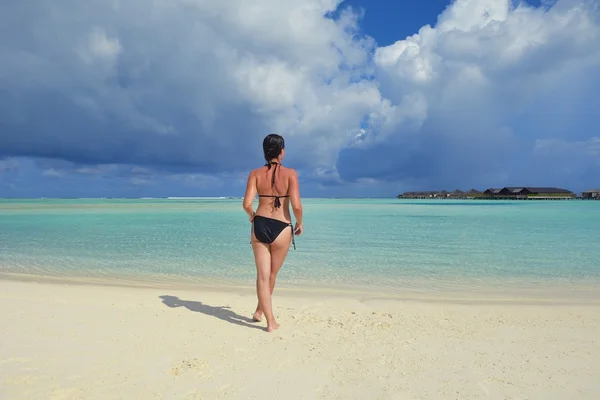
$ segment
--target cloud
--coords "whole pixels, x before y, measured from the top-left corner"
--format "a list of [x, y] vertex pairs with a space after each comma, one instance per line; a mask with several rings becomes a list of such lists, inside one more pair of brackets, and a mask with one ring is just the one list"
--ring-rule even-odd
[[12, 172], [17, 170], [19, 166], [19, 162], [16, 159], [12, 158], [6, 158], [4, 159], [0, 158], [0, 173], [7, 173]]
[[[520, 177], [536, 164], [530, 161], [536, 154], [536, 147], [545, 140], [587, 140], [591, 134], [588, 126], [596, 126], [600, 120], [597, 112], [600, 77], [597, 72], [600, 65], [600, 30], [598, 6], [592, 2], [564, 0], [536, 8], [523, 4], [515, 6], [508, 0], [458, 0], [448, 7], [439, 17], [435, 27], [423, 26], [417, 34], [376, 50], [374, 57], [382, 95], [390, 101], [386, 113], [378, 115], [372, 127], [353, 148], [342, 150], [339, 166], [342, 178], [351, 180], [361, 177], [383, 177], [419, 186], [454, 185], [466, 186], [510, 182], [518, 183]], [[537, 176], [529, 176], [530, 182], [548, 178], [541, 170]], [[566, 160], [554, 159], [554, 163], [562, 164]]]
[[[203, 0], [66, 1], [55, 3], [38, 0], [27, 2], [4, 2], [0, 8], [0, 24], [13, 34], [0, 37], [0, 156], [32, 160], [26, 177], [37, 175], [54, 183], [59, 179], [98, 184], [97, 193], [118, 189], [131, 194], [170, 184], [181, 190], [212, 187], [225, 191], [242, 186], [244, 172], [262, 162], [261, 139], [270, 131], [284, 134], [289, 149], [287, 162], [297, 168], [304, 182], [345, 192], [339, 187], [354, 184], [357, 191], [387, 182], [412, 188], [518, 184], [521, 177], [534, 183], [548, 178], [543, 166], [551, 162], [542, 149], [552, 143], [574, 154], [580, 148], [567, 143], [585, 143], [594, 137], [589, 127], [598, 125], [600, 13], [596, 2], [584, 0], [557, 0], [536, 8], [506, 0], [456, 0], [440, 14], [437, 23], [389, 46], [378, 47], [373, 39], [359, 35], [360, 15], [337, 0], [308, 0], [301, 2], [274, 0], [208, 2]], [[583, 182], [600, 168], [591, 158], [582, 157], [582, 167], [560, 175], [565, 182], [575, 178]], [[566, 166], [565, 158], [554, 158], [552, 164]]]
[[308, 0], [301, 3], [277, 0], [210, 2], [200, 0], [116, 1], [91, 0], [56, 3], [37, 1], [27, 3], [15, 2], [4, 4], [0, 23], [17, 34], [9, 39], [5, 36], [0, 47], [0, 103], [5, 111], [0, 114], [2, 153], [13, 156], [28, 156], [61, 159], [83, 164], [129, 163], [144, 166], [168, 166], [209, 173], [246, 169], [261, 161], [261, 138], [272, 131], [281, 132], [299, 151], [289, 157], [296, 164], [305, 168], [332, 167], [340, 147], [346, 144], [365, 114], [378, 107], [381, 99], [374, 81], [359, 78], [367, 63], [372, 41], [355, 35], [357, 16], [348, 10], [335, 20], [325, 16], [337, 9], [338, 2], [331, 0]]
[[564, 140], [554, 139], [536, 140], [534, 149], [536, 153], [544, 156], [557, 157], [562, 157], [567, 156], [573, 159], [577, 158], [588, 157], [600, 163], [600, 137], [593, 137], [585, 141], [579, 141], [569, 142]]
[[584, 190], [597, 185], [598, 179], [600, 175], [600, 137], [594, 136], [587, 140], [573, 141], [558, 139], [541, 139], [535, 141], [532, 163], [532, 170], [536, 173], [542, 173], [556, 180], [565, 182], [569, 181]]
[[59, 177], [63, 176], [63, 172], [55, 169], [54, 168], [51, 168], [47, 169], [42, 172], [42, 176], [49, 177]]

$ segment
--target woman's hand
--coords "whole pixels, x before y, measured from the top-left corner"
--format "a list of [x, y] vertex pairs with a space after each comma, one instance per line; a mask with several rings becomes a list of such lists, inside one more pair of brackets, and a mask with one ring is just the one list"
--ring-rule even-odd
[[303, 231], [303, 227], [302, 224], [295, 223], [294, 234], [298, 236], [300, 236], [301, 235]]
[[252, 223], [254, 218], [256, 214], [254, 211], [249, 215], [249, 219], [250, 223]]

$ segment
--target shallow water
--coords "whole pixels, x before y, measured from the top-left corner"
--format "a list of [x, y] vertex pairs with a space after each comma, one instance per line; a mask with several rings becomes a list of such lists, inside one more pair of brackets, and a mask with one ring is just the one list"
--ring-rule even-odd
[[[386, 288], [434, 288], [444, 286], [467, 290], [475, 286], [546, 285], [568, 282], [600, 282], [600, 201], [510, 201], [452, 200], [346, 199], [304, 199], [304, 234], [296, 240], [297, 250], [291, 249], [279, 278], [280, 282], [326, 286], [345, 285], [368, 285]], [[255, 268], [249, 240], [250, 225], [238, 199], [139, 199], [125, 200], [101, 199], [49, 200], [0, 200], [0, 271], [43, 275], [89, 277], [116, 279], [120, 276], [159, 280], [212, 281], [253, 283]]]

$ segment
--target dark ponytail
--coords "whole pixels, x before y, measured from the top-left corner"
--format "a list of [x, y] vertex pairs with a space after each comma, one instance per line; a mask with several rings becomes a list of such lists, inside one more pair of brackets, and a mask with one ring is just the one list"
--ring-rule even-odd
[[[277, 134], [269, 134], [264, 138], [263, 143], [263, 147], [264, 157], [267, 163], [266, 166], [270, 169], [272, 165], [271, 161], [273, 158], [277, 158], [285, 147], [285, 143], [283, 137]], [[274, 187], [275, 181], [275, 177], [276, 169], [272, 176], [272, 187]], [[275, 168], [278, 166], [275, 164]]]

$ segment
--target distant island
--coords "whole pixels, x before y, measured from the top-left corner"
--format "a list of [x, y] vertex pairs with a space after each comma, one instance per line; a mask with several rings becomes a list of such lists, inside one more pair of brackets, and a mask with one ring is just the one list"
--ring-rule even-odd
[[438, 191], [412, 191], [399, 194], [396, 198], [411, 199], [473, 199], [524, 200], [556, 200], [581, 199], [600, 200], [600, 189], [593, 189], [582, 192], [581, 198], [573, 192], [566, 189], [550, 187], [504, 187], [502, 188], [489, 188], [484, 191], [473, 189], [466, 191], [457, 190], [451, 191], [444, 190]]

